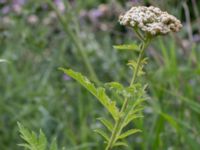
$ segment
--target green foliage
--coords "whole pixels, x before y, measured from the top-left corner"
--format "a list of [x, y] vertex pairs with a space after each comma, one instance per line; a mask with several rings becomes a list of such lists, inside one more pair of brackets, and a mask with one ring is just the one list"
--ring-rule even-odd
[[24, 149], [35, 150], [48, 150], [46, 149], [53, 150], [57, 150], [57, 145], [55, 140], [51, 143], [49, 148], [48, 149], [48, 144], [47, 139], [43, 132], [42, 131], [41, 129], [38, 136], [35, 132], [31, 131], [30, 131], [24, 127], [24, 126], [19, 123], [18, 124], [19, 130], [21, 138], [27, 143], [21, 144], [18, 145], [24, 147]]
[[128, 147], [128, 144], [124, 142], [117, 142], [112, 146], [115, 147]]
[[108, 82], [110, 83], [106, 83], [105, 86], [109, 87], [110, 92], [111, 91], [113, 91], [119, 96], [123, 96], [121, 97], [125, 99], [128, 98], [128, 99], [131, 98], [129, 99], [133, 98], [133, 99], [140, 95], [142, 95], [146, 92], [144, 91], [146, 86], [142, 87], [141, 84], [136, 83], [133, 85], [126, 87], [121, 84], [117, 82]]
[[117, 107], [115, 102], [111, 100], [110, 99], [106, 94], [105, 91], [106, 90], [102, 87], [100, 87], [96, 88], [93, 83], [90, 82], [87, 77], [81, 75], [81, 74], [70, 69], [67, 69], [59, 68], [63, 71], [68, 75], [77, 81], [83, 86], [96, 97], [103, 106], [109, 111], [112, 116], [114, 120], [117, 120], [119, 116], [119, 109]]
[[127, 138], [129, 136], [138, 132], [141, 132], [141, 130], [137, 129], [131, 129], [123, 133], [117, 138], [118, 140], [121, 139]]
[[[145, 58], [141, 60], [141, 65], [139, 67], [138, 72], [138, 76], [144, 75], [145, 73], [143, 70], [145, 64], [147, 64], [147, 62], [148, 58]], [[128, 63], [129, 66], [134, 70], [136, 70], [137, 64], [137, 62], [133, 60], [130, 60]]]
[[100, 121], [111, 133], [114, 128], [113, 123], [108, 120], [104, 118], [98, 118], [99, 122]]
[[[142, 89], [140, 84], [134, 84], [128, 87], [124, 87], [124, 86], [117, 82], [116, 82], [107, 83], [106, 85], [110, 87], [111, 90], [115, 90], [116, 94], [121, 95], [125, 100], [124, 104], [122, 105], [128, 105], [126, 106], [122, 106], [122, 109], [119, 111], [118, 107], [116, 106], [116, 102], [110, 99], [108, 95], [106, 93], [104, 88], [100, 87], [96, 88], [93, 83], [90, 82], [87, 77], [86, 77], [81, 74], [70, 69], [67, 69], [59, 68], [63, 71], [69, 76], [77, 81], [91, 93], [93, 94], [106, 109], [111, 115], [114, 121], [114, 123], [104, 118], [99, 118], [100, 121], [106, 128], [110, 133], [108, 134], [101, 129], [96, 129], [95, 131], [103, 137], [105, 141], [109, 146], [110, 143], [110, 148], [120, 146], [126, 146], [128, 145], [121, 141], [129, 136], [138, 132], [142, 131], [138, 129], [131, 129], [124, 132], [121, 131], [130, 123], [136, 119], [142, 117], [141, 112], [143, 108], [142, 105], [143, 100], [144, 102], [144, 89], [143, 87]], [[109, 134], [111, 134], [110, 138]]]
[[109, 135], [108, 137], [107, 132], [106, 134], [103, 130], [99, 129], [95, 129], [94, 132], [98, 133], [100, 135], [104, 138], [106, 144], [109, 140]]
[[136, 44], [126, 44], [122, 45], [117, 45], [113, 46], [115, 49], [120, 50], [125, 50], [136, 51], [140, 51], [140, 47]]

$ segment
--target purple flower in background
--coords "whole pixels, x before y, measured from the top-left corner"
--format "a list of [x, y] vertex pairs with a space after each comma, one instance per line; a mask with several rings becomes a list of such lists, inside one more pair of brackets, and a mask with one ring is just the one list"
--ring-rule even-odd
[[57, 6], [60, 11], [63, 12], [65, 11], [65, 6], [62, 0], [54, 0], [54, 2]]
[[71, 80], [71, 78], [65, 74], [63, 76], [63, 80], [67, 81], [70, 80]]
[[0, 4], [1, 2], [2, 4], [6, 2], [6, 0], [0, 0]]
[[25, 4], [26, 0], [14, 0], [10, 1], [6, 0], [0, 0], [0, 4], [3, 4], [3, 8], [0, 9], [2, 10], [0, 10], [2, 14], [7, 14], [12, 11], [13, 11], [18, 14], [20, 14], [22, 10], [22, 6]]
[[91, 9], [90, 16], [93, 20], [97, 19], [103, 15], [103, 14], [100, 10], [96, 9], [92, 10]]
[[11, 9], [10, 6], [6, 5], [8, 6], [4, 6], [1, 10], [2, 14], [8, 14], [9, 13]]
[[13, 0], [13, 5], [24, 5], [26, 1], [27, 0]]
[[13, 11], [19, 14], [20, 14], [22, 10], [22, 6], [25, 4], [25, 0], [13, 0], [12, 3], [12, 5]]
[[90, 10], [88, 16], [89, 14], [89, 18], [95, 23], [96, 22], [97, 23], [99, 18], [103, 16], [107, 15], [108, 10], [108, 6], [104, 4], [100, 4], [102, 5], [99, 5], [99, 7], [95, 9]]

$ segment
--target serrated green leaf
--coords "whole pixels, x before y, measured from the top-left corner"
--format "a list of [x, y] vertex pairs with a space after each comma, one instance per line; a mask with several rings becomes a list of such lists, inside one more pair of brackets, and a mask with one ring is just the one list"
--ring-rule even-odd
[[46, 137], [42, 131], [41, 129], [40, 132], [38, 139], [38, 149], [43, 150], [45, 150], [47, 146], [47, 141]]
[[107, 141], [109, 141], [109, 138], [107, 134], [103, 131], [99, 129], [97, 129], [93, 131], [97, 133], [100, 135]]
[[119, 139], [123, 139], [129, 136], [138, 132], [143, 132], [139, 129], [131, 129], [121, 134], [118, 138]]
[[127, 50], [136, 51], [140, 51], [140, 49], [138, 45], [136, 44], [126, 44], [122, 45], [114, 45], [113, 47], [118, 50]]
[[108, 120], [103, 118], [98, 118], [98, 120], [100, 120], [103, 125], [110, 131], [114, 130], [112, 129], [114, 128], [112, 123]]
[[136, 114], [142, 112], [144, 108], [145, 107], [141, 106], [139, 107], [135, 108], [137, 109], [132, 110], [131, 114], [134, 115], [132, 114]]
[[125, 87], [121, 84], [117, 82], [108, 82], [110, 83], [106, 83], [106, 87], [107, 85], [111, 91], [112, 90], [116, 93], [114, 94], [122, 95], [124, 97], [129, 97], [131, 94], [127, 92]]
[[116, 142], [113, 147], [117, 147], [121, 146], [128, 147], [128, 144], [124, 142]]
[[135, 70], [137, 66], [137, 62], [134, 60], [129, 60], [128, 64], [126, 64]]
[[135, 119], [143, 117], [140, 113], [143, 109], [143, 106], [142, 108], [141, 103], [145, 100], [143, 99], [138, 99], [136, 102], [135, 101], [127, 114], [125, 118], [122, 126], [124, 127], [128, 125], [129, 123]]
[[146, 57], [142, 59], [141, 64], [143, 65], [147, 64], [148, 58]]
[[30, 149], [31, 150], [37, 150], [37, 146], [36, 148], [37, 142], [36, 135], [35, 134], [30, 132], [19, 123], [18, 122], [19, 131], [21, 135], [20, 135], [22, 139], [23, 139], [29, 144], [20, 144], [21, 146], [25, 146], [25, 147]]
[[56, 139], [53, 139], [53, 140], [50, 146], [50, 150], [58, 150], [57, 145]]
[[21, 135], [20, 135], [22, 139], [25, 139], [23, 140], [27, 143], [23, 144], [19, 144], [19, 146], [22, 146], [28, 149], [33, 150], [46, 150], [47, 144], [46, 136], [44, 134], [40, 129], [40, 133], [38, 137], [37, 136], [35, 133], [28, 130], [23, 126], [19, 123], [18, 122], [19, 131]]
[[135, 115], [137, 114], [131, 115], [131, 114], [127, 116], [123, 124], [123, 127], [127, 126], [130, 122], [134, 120], [135, 119], [144, 117], [141, 115]]
[[135, 96], [135, 91], [137, 91], [136, 89], [138, 85], [135, 85], [135, 84], [130, 87], [128, 86], [129, 87], [125, 87], [121, 84], [117, 82], [109, 82], [111, 83], [106, 83], [106, 87], [107, 85], [110, 89], [115, 91], [115, 93], [120, 95], [124, 97], [125, 99], [128, 98], [128, 99]]
[[93, 83], [92, 83], [84, 76], [80, 73], [74, 71], [70, 69], [66, 69], [60, 68], [60, 70], [64, 71], [66, 74], [77, 81], [91, 93], [97, 98], [100, 102], [110, 113], [115, 120], [117, 120], [119, 115], [119, 110], [116, 106], [115, 102], [110, 100], [110, 98], [106, 95], [105, 90], [105, 89], [101, 87], [97, 88], [95, 87]]
[[139, 98], [141, 99], [136, 100], [136, 102], [134, 102], [133, 107], [131, 111], [132, 111], [138, 107], [141, 105], [139, 104], [143, 104], [141, 103], [145, 101], [145, 99], [143, 98]]
[[124, 86], [121, 84], [117, 82], [110, 82], [105, 84], [111, 88], [109, 89], [115, 89], [120, 91], [124, 89]]
[[[140, 65], [138, 69], [138, 76], [144, 75], [145, 73], [143, 70], [145, 64], [147, 64], [147, 60], [149, 59], [145, 58], [141, 60]], [[130, 60], [128, 63], [129, 66], [135, 71], [137, 67], [137, 62], [134, 60]]]

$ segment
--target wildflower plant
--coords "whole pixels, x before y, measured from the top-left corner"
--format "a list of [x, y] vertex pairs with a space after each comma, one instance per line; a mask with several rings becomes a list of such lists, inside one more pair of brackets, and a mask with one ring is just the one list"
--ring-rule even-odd
[[27, 130], [23, 125], [21, 125], [18, 121], [18, 126], [21, 138], [25, 141], [25, 143], [19, 144], [18, 145], [22, 147], [24, 147], [24, 149], [33, 150], [48, 150], [46, 149], [53, 150], [58, 150], [56, 140], [55, 138], [51, 143], [48, 143], [47, 138], [44, 133], [43, 133], [41, 129], [38, 136], [35, 132]]
[[126, 129], [129, 124], [137, 119], [142, 117], [142, 113], [144, 106], [143, 102], [145, 101], [146, 97], [145, 91], [146, 85], [142, 85], [138, 80], [144, 73], [143, 67], [147, 62], [147, 58], [144, 58], [144, 53], [150, 43], [152, 39], [159, 35], [164, 35], [171, 32], [178, 32], [182, 26], [180, 21], [173, 16], [167, 13], [162, 11], [158, 8], [152, 6], [148, 7], [141, 6], [137, 7], [133, 7], [128, 11], [124, 14], [119, 17], [119, 24], [126, 26], [131, 27], [137, 36], [140, 42], [139, 44], [123, 45], [118, 45], [113, 47], [121, 50], [125, 49], [134, 51], [139, 52], [138, 59], [136, 60], [129, 60], [128, 64], [132, 70], [132, 77], [129, 86], [125, 86], [120, 83], [116, 82], [105, 83], [109, 88], [108, 90], [114, 91], [118, 99], [122, 100], [122, 104], [118, 101], [111, 99], [107, 93], [105, 87], [97, 87], [92, 83], [90, 82], [88, 78], [79, 73], [69, 69], [59, 68], [63, 71], [69, 76], [77, 81], [99, 100], [99, 101], [105, 108], [109, 113], [112, 119], [108, 119], [104, 117], [99, 118], [99, 121], [106, 127], [106, 131], [101, 129], [94, 130], [98, 133], [104, 138], [106, 146], [105, 145], [105, 150], [110, 150], [115, 147], [124, 146], [128, 146], [124, 139], [142, 130], [134, 128]]

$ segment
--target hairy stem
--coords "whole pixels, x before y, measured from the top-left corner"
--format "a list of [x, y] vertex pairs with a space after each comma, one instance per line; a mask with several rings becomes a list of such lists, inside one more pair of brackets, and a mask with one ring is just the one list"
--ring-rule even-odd
[[70, 29], [69, 24], [61, 14], [59, 10], [55, 7], [54, 3], [50, 0], [46, 0], [47, 2], [53, 9], [56, 13], [60, 22], [63, 27], [64, 30], [69, 37], [72, 41], [76, 47], [79, 53], [82, 58], [85, 65], [93, 81], [97, 82], [98, 84], [99, 82], [99, 81], [95, 72], [89, 61], [87, 54], [84, 50], [84, 48], [81, 42], [80, 41], [78, 36], [73, 33], [74, 32]]
[[[128, 114], [124, 114], [124, 112], [126, 112], [127, 107], [128, 103], [128, 99], [127, 97], [124, 101], [124, 102], [120, 111], [120, 115], [118, 119], [115, 123], [115, 125], [110, 138], [105, 150], [111, 150], [114, 146], [116, 142], [119, 135], [120, 135], [123, 128], [123, 123], [127, 115]], [[130, 85], [131, 86], [133, 85], [137, 77], [143, 56], [145, 48], [146, 48], [149, 42], [149, 40], [144, 40], [144, 42], [142, 44], [141, 50], [138, 58], [136, 66], [136, 70], [135, 70], [131, 80]]]

